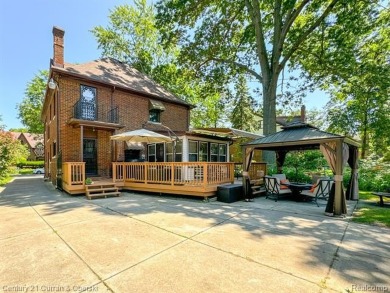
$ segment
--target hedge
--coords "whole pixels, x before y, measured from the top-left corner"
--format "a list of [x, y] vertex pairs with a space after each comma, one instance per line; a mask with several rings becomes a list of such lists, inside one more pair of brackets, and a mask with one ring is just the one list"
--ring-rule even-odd
[[21, 162], [17, 164], [17, 167], [22, 168], [30, 168], [34, 169], [36, 168], [40, 168], [44, 167], [44, 161], [24, 161], [26, 162]]

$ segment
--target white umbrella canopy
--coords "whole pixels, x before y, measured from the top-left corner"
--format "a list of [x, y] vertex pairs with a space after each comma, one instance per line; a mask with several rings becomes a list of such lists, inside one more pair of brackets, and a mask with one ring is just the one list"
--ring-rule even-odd
[[143, 129], [138, 129], [132, 131], [126, 132], [111, 136], [111, 140], [119, 141], [136, 142], [149, 143], [168, 142], [172, 142], [173, 139], [169, 137], [149, 130]]

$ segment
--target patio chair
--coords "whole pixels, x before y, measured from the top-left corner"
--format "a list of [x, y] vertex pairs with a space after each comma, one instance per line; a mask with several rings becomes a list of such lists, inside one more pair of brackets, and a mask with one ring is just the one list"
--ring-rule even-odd
[[252, 200], [255, 196], [256, 195], [260, 194], [263, 192], [262, 187], [261, 185], [258, 185], [251, 182], [251, 179], [248, 172], [243, 172], [244, 186], [244, 194], [245, 200]]
[[301, 192], [302, 195], [312, 197], [314, 202], [316, 203], [319, 208], [318, 199], [321, 199], [327, 201], [333, 184], [333, 180], [329, 179], [320, 179], [322, 178], [318, 179], [316, 184], [315, 184], [311, 190], [306, 190]]
[[[275, 199], [275, 203], [277, 201], [280, 195], [288, 195], [292, 194], [292, 192], [289, 188], [281, 186], [280, 181], [281, 180], [279, 177], [269, 176], [265, 176], [264, 178], [266, 193], [266, 198], [268, 198]], [[286, 179], [281, 179], [284, 180]]]

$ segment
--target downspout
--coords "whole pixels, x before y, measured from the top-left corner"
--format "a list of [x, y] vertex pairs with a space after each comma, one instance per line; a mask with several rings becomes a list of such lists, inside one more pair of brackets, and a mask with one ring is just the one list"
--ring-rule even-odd
[[83, 125], [80, 125], [80, 162], [83, 162]]
[[57, 93], [56, 97], [54, 97], [56, 100], [56, 106], [57, 124], [57, 151], [56, 149], [57, 157], [61, 149], [60, 144], [61, 140], [60, 131], [60, 94], [59, 81], [59, 77], [57, 81], [56, 80], [57, 88]]
[[[116, 160], [116, 146], [117, 148], [115, 141], [111, 142], [110, 141], [111, 153], [111, 162], [117, 161]], [[113, 107], [113, 101], [114, 97], [113, 96], [116, 89], [115, 84], [112, 88], [111, 92], [110, 103], [110, 114]], [[114, 132], [113, 134], [115, 134], [115, 129]], [[111, 165], [112, 167], [112, 162]], [[119, 117], [118, 118], [119, 120]]]

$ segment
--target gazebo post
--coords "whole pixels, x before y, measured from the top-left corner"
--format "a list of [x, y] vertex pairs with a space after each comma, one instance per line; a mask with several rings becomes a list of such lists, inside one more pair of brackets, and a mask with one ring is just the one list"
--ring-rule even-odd
[[334, 210], [334, 214], [336, 215], [340, 215], [343, 213], [342, 202], [343, 202], [342, 198], [343, 194], [342, 187], [343, 174], [342, 176], [343, 170], [343, 142], [341, 139], [337, 139], [336, 142], [336, 173], [334, 177], [335, 183], [335, 195]]

